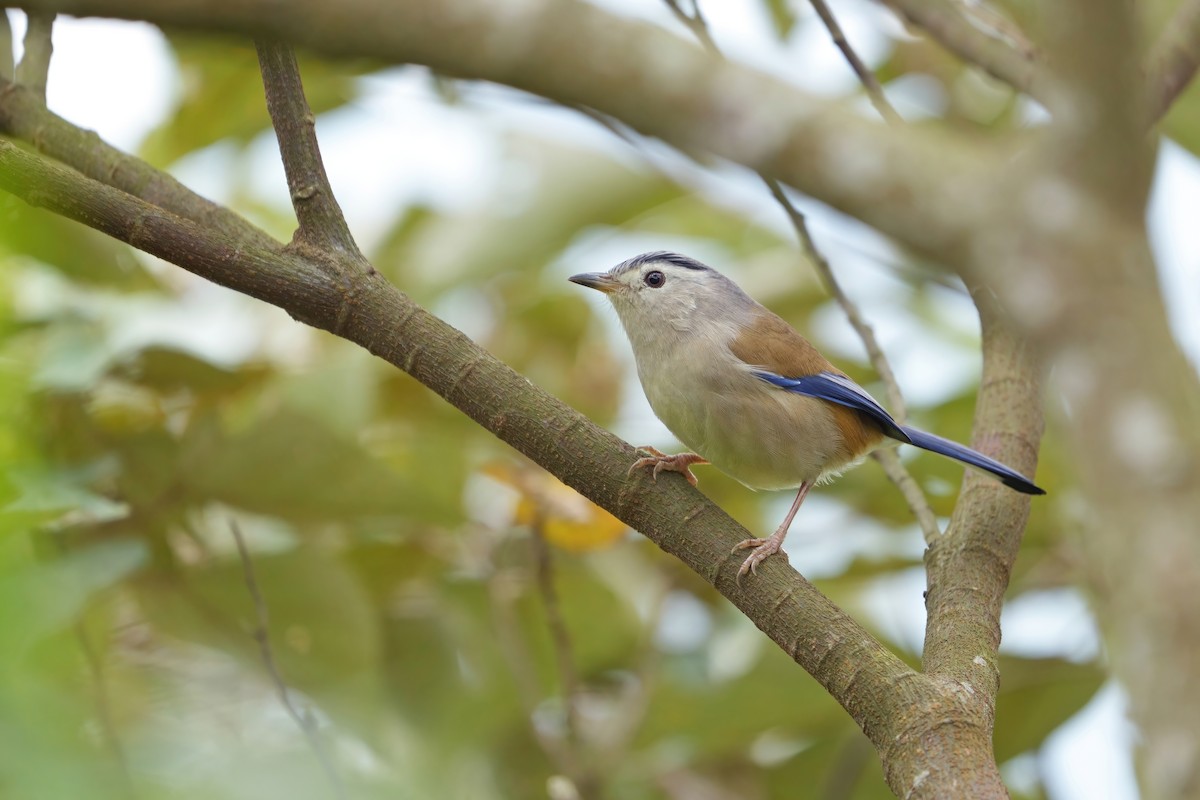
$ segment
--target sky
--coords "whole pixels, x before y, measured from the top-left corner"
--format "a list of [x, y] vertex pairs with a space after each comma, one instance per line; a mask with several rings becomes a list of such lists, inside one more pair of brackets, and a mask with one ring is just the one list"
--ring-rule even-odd
[[[787, 223], [761, 186], [734, 171], [699, 172], [664, 148], [638, 154], [583, 117], [524, 100], [504, 88], [477, 88], [472, 111], [443, 106], [416, 70], [390, 70], [363, 80], [361, 97], [349, 106], [320, 118], [319, 129], [327, 168], [355, 232], [365, 244], [386, 231], [392, 210], [414, 199], [446, 209], [480, 203], [490, 182], [501, 180], [496, 132], [523, 128], [594, 148], [633, 163], [650, 162], [758, 222], [790, 235]], [[129, 151], [168, 113], [180, 77], [158, 29], [138, 23], [59, 19], [48, 92], [51, 109]], [[916, 329], [887, 299], [896, 284], [885, 269], [895, 252], [883, 237], [815, 203], [804, 203], [816, 237], [880, 335], [884, 349], [901, 354], [893, 364], [913, 404], [934, 403], [977, 374], [978, 362], [956, 350], [907, 357]], [[1119, 686], [1110, 684], [1050, 738], [1040, 754], [1005, 764], [1006, 777], [1016, 788], [1042, 775], [1054, 800], [1137, 798], [1130, 754], [1134, 733], [1124, 717], [1126, 700]], [[1148, 221], [1174, 330], [1195, 364], [1200, 361], [1200, 230], [1194, 216], [1200, 205], [1200, 161], [1169, 142], [1161, 149]], [[753, 0], [725, 0], [708, 10], [709, 21], [728, 55], [773, 72], [822, 96], [853, 91], [855, 78], [819, 26], [808, 25], [786, 46], [777, 43]], [[1101, 645], [1094, 622], [1080, 593], [1067, 589], [1022, 596], [1004, 609], [1004, 653], [1090, 659]], [[227, 198], [230, 171], [248, 168], [251, 194], [286, 207], [288, 194], [272, 135], [254, 141], [248, 162], [219, 144], [183, 160], [173, 171], [186, 185], [219, 202]], [[896, 604], [898, 597], [919, 597], [925, 578], [919, 569], [900, 575], [867, 597], [866, 608], [900, 641], [920, 646], [924, 616], [921, 608]], [[886, 55], [885, 31], [903, 35], [897, 23], [875, 3], [847, 0], [839, 5], [839, 21], [868, 64]], [[193, 316], [157, 321], [202, 350], [222, 350], [229, 342], [196, 339], [205, 328], [239, 332], [241, 322], [220, 289], [198, 298]], [[579, 241], [563, 260], [562, 274], [610, 267], [643, 245], [648, 251], [673, 244], [626, 239]], [[669, 439], [632, 380], [616, 433], [640, 442]], [[849, 554], [845, 547], [810, 538], [789, 543], [794, 563], [805, 563], [814, 575], [836, 571]], [[936, 91], [916, 79], [887, 87], [900, 112], [910, 120], [936, 112], [942, 102]], [[660, 5], [636, 0], [608, 0], [602, 4], [626, 14], [646, 17], [686, 34]], [[908, 537], [863, 530], [854, 548], [922, 548], [915, 528]], [[941, 301], [943, 317], [968, 331], [977, 327], [969, 302], [948, 292]], [[820, 323], [843, 356], [856, 356], [861, 348], [843, 321], [832, 317]], [[845, 512], [815, 496], [805, 508], [814, 525]], [[438, 311], [471, 334], [472, 309], [450, 307]], [[24, 21], [14, 12], [12, 23], [19, 37]]]

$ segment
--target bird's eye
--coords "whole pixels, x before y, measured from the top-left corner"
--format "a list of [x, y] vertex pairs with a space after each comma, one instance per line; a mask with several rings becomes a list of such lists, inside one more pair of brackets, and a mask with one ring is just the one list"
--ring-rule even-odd
[[645, 285], [652, 288], [661, 288], [665, 283], [665, 275], [660, 271], [655, 270], [647, 273], [644, 278]]

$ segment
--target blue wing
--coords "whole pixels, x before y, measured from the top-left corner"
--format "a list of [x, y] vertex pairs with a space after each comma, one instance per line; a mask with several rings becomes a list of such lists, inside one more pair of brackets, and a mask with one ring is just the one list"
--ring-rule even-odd
[[914, 428], [899, 426], [881, 406], [860, 387], [847, 377], [828, 372], [797, 378], [790, 378], [757, 368], [753, 373], [761, 379], [785, 390], [839, 404], [863, 413], [880, 425], [886, 435], [902, 442], [944, 455], [993, 474], [1009, 487], [1026, 494], [1045, 494], [1045, 492], [1020, 473], [993, 459], [957, 443]]
[[784, 390], [836, 403], [863, 413], [880, 425], [885, 435], [904, 443], [911, 443], [910, 437], [880, 405], [863, 389], [847, 377], [830, 372], [826, 372], [795, 378], [785, 377], [763, 369], [754, 369], [754, 374], [761, 379]]

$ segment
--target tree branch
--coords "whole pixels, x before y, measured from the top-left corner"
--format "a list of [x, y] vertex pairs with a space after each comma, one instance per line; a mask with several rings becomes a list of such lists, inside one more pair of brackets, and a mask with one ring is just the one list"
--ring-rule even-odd
[[1200, 0], [1183, 0], [1154, 45], [1147, 59], [1148, 93], [1148, 118], [1151, 124], [1161, 119], [1193, 79], [1200, 65]]
[[12, 80], [14, 73], [13, 32], [5, 9], [0, 8], [0, 81]]
[[947, 0], [879, 0], [913, 25], [923, 30], [947, 50], [1021, 92], [1027, 93], [1046, 105], [1047, 95], [1035, 59], [996, 36], [991, 36], [964, 16], [962, 6]]
[[[809, 232], [804, 215], [795, 207], [778, 181], [763, 177], [766, 184], [793, 224], [805, 252], [820, 277], [841, 308], [864, 345], [871, 363], [884, 384], [890, 406], [897, 421], [903, 424], [907, 421], [907, 410], [905, 401], [887, 357], [878, 343], [873, 330], [856, 305], [843, 290], [826, 258], [818, 249]], [[900, 491], [922, 530], [926, 543], [936, 539], [941, 534], [936, 517], [923, 491], [892, 449], [883, 449], [872, 454], [890, 480]]]
[[896, 420], [902, 424], [907, 423], [907, 410], [904, 398], [889, 362], [878, 342], [873, 330], [856, 305], [843, 290], [828, 261], [816, 246], [808, 229], [804, 215], [797, 209], [778, 182], [763, 177], [772, 195], [784, 210], [797, 233], [802, 248], [828, 290], [833, 296], [862, 342], [872, 365], [884, 383], [889, 405]]
[[987, 769], [991, 759], [978, 713], [929, 678], [916, 673], [782, 560], [770, 560], [744, 588], [736, 584], [738, 560], [730, 555], [731, 547], [749, 533], [681, 479], [652, 482], [644, 476], [626, 476], [635, 450], [535, 386], [455, 330], [418, 306], [374, 271], [330, 275], [330, 267], [281, 248], [263, 249], [250, 242], [233, 244], [199, 226], [0, 140], [0, 187], [31, 203], [79, 221], [215, 282], [279, 306], [297, 318], [322, 329], [341, 329], [341, 335], [406, 371], [496, 435], [643, 534], [705, 578], [816, 679], [846, 708], [884, 757], [893, 789], [931, 798], [950, 790], [944, 780], [962, 781], [962, 770], [940, 772], [931, 754], [955, 751], [968, 772]]
[[[893, 371], [871, 328], [857, 307], [841, 287], [828, 261], [817, 247], [809, 231], [806, 218], [795, 205], [779, 182], [760, 171], [760, 177], [785, 213], [797, 234], [800, 246], [827, 289], [832, 294], [863, 343], [869, 358], [885, 386], [892, 412], [902, 425], [907, 419], [906, 405]], [[928, 541], [940, 535], [937, 520], [922, 491], [895, 454], [890, 450], [875, 453], [875, 458], [884, 469], [887, 476], [901, 491]], [[709, 30], [696, 0], [693, 15], [686, 14], [675, 0], [665, 0], [677, 17], [687, 25], [710, 51], [719, 58], [723, 56]], [[840, 34], [840, 28], [830, 13], [827, 25], [832, 24], [831, 31]], [[894, 121], [902, 121], [893, 111]], [[849, 51], [856, 61], [858, 56]]]
[[850, 44], [832, 12], [824, 0], [809, 0], [828, 31], [834, 43], [842, 53], [863, 86], [872, 105], [885, 121], [891, 124], [898, 124], [904, 121], [887, 99], [879, 82], [873, 71], [865, 65]]
[[[311, 0], [197, 0], [21, 0], [24, 7], [78, 15], [103, 14], [208, 30], [247, 31], [332, 55], [374, 56], [392, 63], [418, 63], [453, 76], [499, 82], [573, 106], [586, 106], [688, 151], [704, 150], [759, 171], [868, 223], [932, 259], [953, 264], [967, 260], [974, 231], [991, 220], [992, 202], [979, 198], [978, 185], [991, 185], [1007, 166], [1007, 154], [994, 142], [981, 143], [951, 131], [885, 129], [836, 104], [815, 98], [757, 70], [721, 60], [651, 24], [616, 16], [578, 0], [522, 4], [517, 18], [509, 6], [485, 0], [343, 0], [337, 4]], [[583, 64], [605, 64], [603, 71], [574, 67]]]
[[710, 53], [720, 56], [721, 52], [713, 37], [701, 10], [698, 0], [692, 0], [693, 10], [691, 14], [685, 12], [678, 0], [663, 0], [677, 18], [684, 24]]
[[536, 568], [537, 584], [544, 608], [547, 627], [553, 643], [559, 675], [567, 740], [573, 748], [578, 748], [580, 731], [575, 704], [578, 698], [579, 682], [568, 629], [565, 622], [554, 583], [554, 570], [553, 557], [549, 546], [545, 539], [544, 522], [539, 513], [533, 523], [531, 540]]
[[128, 758], [114, 722], [103, 662], [92, 641], [82, 616], [73, 626], [77, 642], [84, 657], [92, 683], [92, 691], [96, 715], [104, 742], [116, 764], [126, 796], [131, 800], [137, 800], [139, 793]]
[[546, 624], [553, 646], [559, 678], [566, 747], [570, 754], [568, 761], [572, 769], [570, 777], [581, 800], [589, 800], [602, 794], [599, 776], [590, 765], [585, 753], [577, 705], [580, 700], [580, 682], [570, 637], [555, 587], [553, 555], [545, 537], [543, 511], [539, 506], [531, 527], [531, 542], [535, 563], [537, 583], [546, 617]]
[[1082, 113], [1058, 126], [1032, 165], [1041, 180], [1057, 187], [1073, 210], [1069, 225], [1029, 226], [1017, 257], [997, 267], [1017, 266], [1000, 290], [1000, 300], [1012, 309], [1019, 285], [1033, 277], [1049, 296], [1057, 296], [1054, 286], [1070, 287], [1070, 296], [1022, 322], [1046, 364], [1055, 370], [1068, 416], [1069, 445], [1091, 521], [1085, 573], [1110, 636], [1122, 646], [1111, 648], [1114, 670], [1130, 693], [1130, 708], [1141, 738], [1139, 774], [1147, 797], [1192, 798], [1200, 781], [1200, 737], [1193, 722], [1200, 705], [1200, 686], [1188, 678], [1200, 660], [1200, 616], [1176, 599], [1183, 587], [1200, 584], [1200, 538], [1195, 536], [1195, 520], [1200, 518], [1200, 379], [1170, 330], [1151, 250], [1146, 238], [1144, 205], [1154, 161], [1143, 136], [1143, 90], [1134, 7], [1121, 0], [1068, 0], [1060, 23], [1051, 29], [1057, 79]]
[[279, 670], [270, 639], [268, 607], [259, 587], [251, 556], [237, 523], [231, 521], [230, 527], [243, 569], [244, 582], [252, 599], [256, 621], [251, 635], [259, 646], [260, 655], [281, 704], [303, 734], [331, 785], [336, 798], [346, 798], [345, 788], [340, 775], [325, 747], [320, 735], [316, 721], [308, 710], [301, 711], [292, 700], [290, 691]]
[[109, 145], [93, 132], [76, 127], [47, 109], [43, 101], [29, 88], [0, 78], [0, 132], [29, 142], [42, 153], [72, 167], [83, 175], [137, 197], [174, 215], [194, 222], [230, 241], [247, 241], [257, 248], [272, 249], [280, 245], [273, 238], [238, 215], [196, 194], [165, 173]]
[[335, 197], [323, 164], [315, 132], [315, 118], [305, 98], [298, 65], [292, 48], [288, 45], [266, 40], [257, 40], [256, 45], [266, 96], [267, 106], [278, 140], [293, 204], [299, 224], [295, 240], [315, 247], [343, 252], [361, 259], [361, 255]]
[[[995, 697], [999, 687], [998, 653], [1001, 607], [1032, 506], [1029, 496], [1012, 492], [990, 479], [967, 470], [961, 494], [946, 534], [931, 542], [925, 556], [928, 578], [927, 621], [923, 661], [926, 673], [970, 688], [973, 701], [979, 703], [991, 722], [994, 717]], [[975, 416], [974, 447], [1029, 475], [1035, 472], [1039, 444], [1044, 424], [1037, 368], [1030, 349], [988, 289], [973, 291], [982, 326], [983, 372]]]
[[40, 99], [45, 102], [48, 75], [53, 48], [52, 43], [52, 30], [55, 17], [55, 13], [46, 13], [32, 12], [27, 15], [27, 27], [24, 39], [24, 52], [22, 58], [15, 71], [16, 81], [28, 87]]

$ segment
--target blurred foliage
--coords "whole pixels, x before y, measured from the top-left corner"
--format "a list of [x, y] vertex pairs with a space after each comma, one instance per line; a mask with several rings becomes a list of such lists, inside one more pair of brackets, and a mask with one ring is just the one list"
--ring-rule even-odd
[[[199, 36], [193, 33], [177, 32], [170, 36], [171, 49], [175, 56], [180, 77], [177, 103], [166, 120], [143, 142], [141, 156], [157, 166], [168, 166], [183, 156], [223, 140], [243, 145], [270, 127], [270, 119], [263, 101], [262, 82], [254, 46], [249, 41]], [[304, 77], [305, 95], [314, 113], [329, 111], [352, 101], [356, 95], [354, 77], [369, 69], [366, 62], [348, 66], [348, 62], [331, 63], [320, 59], [306, 58], [302, 54], [298, 57]]]
[[[544, 798], [563, 774], [596, 798], [888, 798], [871, 746], [832, 699], [698, 577], [520, 458], [412, 380], [354, 347], [142, 257], [91, 231], [0, 196], [0, 417], [0, 794], [17, 799], [333, 797], [316, 757], [280, 703], [256, 640], [255, 592], [267, 604], [273, 661], [294, 702], [312, 716], [352, 797]], [[571, 247], [632, 237], [691, 242], [725, 258], [767, 303], [805, 331], [829, 300], [798, 264], [790, 239], [647, 168], [536, 133], [507, 131], [496, 152], [523, 181], [519, 198], [502, 187], [470, 209], [399, 206], [369, 256], [403, 290], [453, 320], [466, 320], [479, 343], [602, 425], [627, 426], [634, 375], [610, 314], [563, 280]], [[867, 464], [821, 492], [840, 511], [835, 530], [798, 530], [795, 539], [846, 540], [841, 566], [817, 582], [913, 665], [920, 661], [866, 598], [921, 564], [910, 513], [878, 468]], [[143, 144], [142, 156], [166, 165], [214, 143], [241, 148], [268, 128], [253, 51], [229, 40], [170, 37], [181, 75], [177, 106]], [[1047, 736], [1087, 702], [1105, 677], [1098, 663], [1004, 656], [995, 748], [1002, 761], [1040, 750]], [[939, 83], [948, 99], [942, 124], [1006, 131], [1016, 122], [1016, 98], [921, 39], [903, 39], [879, 70], [884, 81], [921, 73]], [[1066, 585], [1076, 562], [1052, 497], [1036, 504], [1012, 592]], [[780, 497], [752, 492], [707, 469], [700, 486], [740, 521], [758, 530], [772, 526]], [[975, 343], [943, 322], [916, 268], [895, 301], [927, 340], [969, 351]], [[352, 102], [365, 66], [303, 60], [307, 91], [318, 112]], [[918, 424], [953, 438], [968, 439], [976, 397], [969, 386], [934, 406], [913, 410]], [[943, 517], [953, 508], [962, 468], [946, 460], [918, 455], [908, 463]], [[1066, 484], [1053, 431], [1038, 476], [1052, 491]], [[792, 3], [762, 0], [780, 38], [799, 26]], [[1172, 118], [1185, 145], [1196, 151], [1200, 128], [1182, 122], [1200, 102], [1191, 96]], [[258, 580], [249, 588], [230, 530], [236, 524], [249, 543]], [[469, 109], [471, 95], [440, 79], [438, 97]], [[287, 219], [288, 209], [247, 207], [255, 216]], [[850, 374], [871, 387], [869, 366], [846, 362]], [[535, 536], [551, 543], [547, 562]]]

